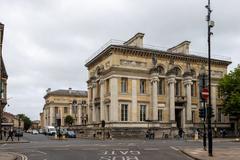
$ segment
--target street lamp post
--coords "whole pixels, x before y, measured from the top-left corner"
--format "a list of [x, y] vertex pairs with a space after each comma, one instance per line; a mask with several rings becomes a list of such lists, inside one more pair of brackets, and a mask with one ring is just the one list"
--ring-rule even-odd
[[207, 108], [207, 113], [208, 129], [208, 154], [209, 156], [213, 156], [212, 149], [212, 135], [211, 118], [212, 112], [211, 95], [211, 36], [213, 33], [211, 32], [211, 28], [214, 27], [214, 23], [215, 22], [211, 21], [211, 12], [212, 12], [210, 4], [210, 0], [208, 0], [208, 5], [206, 7], [208, 11], [207, 19], [208, 29], [208, 82], [209, 98], [209, 104]]

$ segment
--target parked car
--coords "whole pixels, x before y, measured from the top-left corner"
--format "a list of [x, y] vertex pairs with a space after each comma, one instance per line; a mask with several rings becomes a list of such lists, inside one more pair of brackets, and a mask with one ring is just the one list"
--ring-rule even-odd
[[16, 129], [15, 133], [15, 137], [22, 137], [23, 135], [23, 130], [21, 129]]
[[71, 138], [76, 138], [76, 135], [74, 131], [67, 131], [66, 136], [66, 137]]
[[56, 134], [56, 130], [54, 126], [46, 126], [45, 129], [45, 134], [48, 135], [55, 135]]
[[37, 134], [40, 133], [36, 130], [32, 130], [32, 134]]
[[39, 133], [41, 134], [45, 133], [43, 131], [43, 129], [39, 129]]

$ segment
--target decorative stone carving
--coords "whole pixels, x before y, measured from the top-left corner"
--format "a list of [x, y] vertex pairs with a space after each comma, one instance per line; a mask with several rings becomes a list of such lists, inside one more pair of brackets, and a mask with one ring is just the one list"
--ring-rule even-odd
[[135, 67], [145, 67], [148, 65], [144, 62], [140, 62], [136, 61], [126, 60], [121, 59], [120, 61], [120, 65], [128, 66]]

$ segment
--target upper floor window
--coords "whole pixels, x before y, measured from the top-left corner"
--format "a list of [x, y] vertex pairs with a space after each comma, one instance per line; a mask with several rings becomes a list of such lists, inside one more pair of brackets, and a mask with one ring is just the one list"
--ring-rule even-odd
[[197, 95], [196, 89], [197, 89], [196, 81], [193, 81], [193, 84], [191, 86], [191, 95], [192, 97], [196, 97]]
[[55, 114], [59, 113], [58, 112], [58, 107], [55, 107]]
[[218, 122], [222, 122], [223, 116], [222, 112], [222, 108], [218, 108], [218, 113], [217, 118]]
[[140, 121], [145, 121], [146, 119], [146, 105], [140, 105]]
[[175, 95], [177, 96], [181, 96], [181, 81], [180, 80], [176, 80], [175, 87]]
[[109, 79], [107, 79], [106, 82], [106, 93], [109, 93], [109, 88], [110, 82], [109, 84]]
[[128, 121], [128, 104], [121, 104], [121, 121]]
[[159, 79], [158, 86], [158, 95], [164, 95], [164, 91], [165, 85], [164, 79]]
[[127, 93], [127, 91], [128, 83], [127, 85], [128, 79], [126, 78], [122, 78], [121, 81], [121, 92], [123, 93]]
[[163, 119], [163, 113], [162, 109], [158, 109], [158, 121], [162, 121]]
[[64, 107], [64, 113], [67, 113], [68, 112], [68, 108], [66, 107]]
[[141, 79], [140, 82], [140, 93], [142, 94], [146, 93], [146, 80]]

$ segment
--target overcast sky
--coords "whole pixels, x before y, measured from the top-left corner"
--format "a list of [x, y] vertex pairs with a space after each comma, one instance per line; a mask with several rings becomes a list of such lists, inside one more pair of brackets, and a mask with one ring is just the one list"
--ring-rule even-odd
[[[207, 12], [204, 6], [207, 4], [207, 0], [83, 0], [0, 0], [0, 22], [5, 24], [3, 55], [7, 71], [9, 76], [8, 83], [8, 98], [9, 96], [7, 111], [15, 114], [24, 113], [33, 120], [39, 119], [39, 114], [42, 110], [44, 103], [43, 97], [46, 93], [46, 88], [52, 88], [52, 90], [73, 88], [79, 90], [87, 90], [87, 71], [84, 66], [86, 59], [90, 56], [110, 39], [126, 40], [138, 32], [145, 33], [144, 43], [164, 47], [170, 47], [184, 40], [191, 40], [191, 49], [195, 51], [203, 53], [207, 51], [207, 25], [205, 19]], [[231, 57], [233, 63], [230, 65], [229, 69], [233, 69], [240, 61], [240, 56], [238, 52], [240, 47], [240, 0], [212, 0], [212, 6], [213, 12], [212, 17], [216, 25], [213, 30], [214, 34], [212, 41], [212, 51], [214, 55]]]

